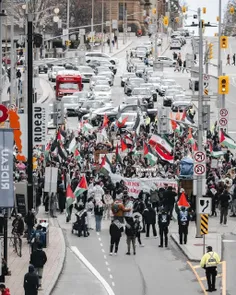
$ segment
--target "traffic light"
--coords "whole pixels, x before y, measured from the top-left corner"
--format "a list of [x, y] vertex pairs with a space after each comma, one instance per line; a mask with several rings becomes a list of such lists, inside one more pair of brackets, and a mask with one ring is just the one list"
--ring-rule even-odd
[[229, 12], [230, 10], [230, 14], [233, 15], [235, 11], [234, 7], [232, 6], [231, 5]]
[[175, 19], [176, 23], [179, 23], [179, 17], [176, 17]]
[[218, 83], [218, 94], [228, 94], [229, 92], [229, 76], [219, 76]]
[[202, 11], [204, 15], [205, 13], [206, 15], [206, 7], [203, 7]]
[[184, 5], [182, 8], [182, 12], [185, 13], [186, 13], [186, 7]]
[[208, 59], [212, 59], [213, 57], [213, 44], [211, 43], [209, 44], [208, 53]]
[[156, 14], [157, 11], [156, 8], [153, 8], [152, 11], [153, 14]]
[[169, 22], [169, 20], [167, 16], [166, 15], [163, 19], [163, 22], [164, 26], [168, 26]]
[[227, 49], [228, 47], [228, 37], [226, 36], [221, 36], [220, 39], [220, 45], [221, 49]]

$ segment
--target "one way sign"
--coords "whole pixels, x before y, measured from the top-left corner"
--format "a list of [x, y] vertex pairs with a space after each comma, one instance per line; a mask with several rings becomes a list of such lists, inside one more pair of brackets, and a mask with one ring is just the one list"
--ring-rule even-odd
[[198, 214], [211, 214], [212, 208], [212, 200], [211, 198], [201, 197], [203, 198], [198, 198], [199, 206], [199, 210]]

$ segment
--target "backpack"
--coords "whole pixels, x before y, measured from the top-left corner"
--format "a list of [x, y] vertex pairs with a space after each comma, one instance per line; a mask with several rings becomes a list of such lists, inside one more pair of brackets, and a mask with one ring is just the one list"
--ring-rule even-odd
[[114, 212], [115, 214], [118, 213], [118, 212], [120, 208], [119, 209], [119, 204], [115, 203], [114, 203], [112, 207], [113, 214]]

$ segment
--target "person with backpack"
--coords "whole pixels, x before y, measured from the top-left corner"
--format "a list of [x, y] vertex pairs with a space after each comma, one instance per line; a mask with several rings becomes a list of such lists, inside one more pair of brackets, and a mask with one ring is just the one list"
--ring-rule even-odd
[[181, 207], [181, 208], [178, 214], [178, 218], [179, 232], [179, 243], [182, 245], [184, 240], [184, 244], [187, 244], [188, 226], [189, 226], [190, 216], [188, 212], [185, 207]]
[[113, 217], [114, 221], [116, 219], [120, 221], [122, 223], [124, 223], [124, 213], [126, 212], [130, 212], [131, 210], [131, 208], [125, 208], [124, 203], [123, 205], [122, 199], [119, 198], [118, 197], [112, 205], [112, 211], [113, 215], [114, 219]]
[[32, 250], [32, 252], [36, 250], [37, 248], [39, 243], [43, 245], [45, 244], [45, 238], [46, 240], [45, 231], [44, 233], [43, 228], [41, 224], [39, 224], [36, 228], [36, 230], [33, 230], [31, 236], [31, 241], [30, 239]]
[[158, 216], [159, 233], [160, 237], [160, 243], [159, 247], [163, 247], [164, 238], [165, 236], [165, 247], [168, 247], [168, 227], [170, 223], [170, 216], [163, 207], [159, 215]]
[[33, 229], [37, 222], [37, 220], [35, 214], [36, 213], [34, 209], [32, 208], [25, 217], [24, 220], [27, 226], [27, 237], [28, 243], [30, 243], [31, 235]]
[[34, 266], [36, 274], [38, 275], [39, 279], [39, 287], [42, 287], [42, 282], [43, 268], [47, 261], [47, 257], [45, 252], [42, 249], [42, 244], [38, 243], [37, 250], [32, 253], [30, 259], [30, 263]]
[[101, 230], [101, 226], [103, 215], [104, 210], [104, 206], [102, 201], [98, 200], [99, 201], [96, 201], [94, 208], [95, 221], [96, 225], [96, 232], [100, 232]]
[[115, 245], [115, 250], [114, 254], [117, 255], [120, 239], [123, 231], [123, 227], [119, 220], [115, 219], [117, 220], [113, 220], [110, 226], [109, 232], [111, 237], [110, 242], [110, 253], [111, 257], [113, 254], [113, 250]]
[[135, 228], [135, 224], [133, 218], [132, 218], [128, 220], [125, 227], [125, 231], [127, 238], [127, 247], [128, 251], [127, 251], [126, 255], [130, 255], [131, 249], [131, 245], [132, 243], [133, 253], [135, 256], [136, 254], [136, 239]]

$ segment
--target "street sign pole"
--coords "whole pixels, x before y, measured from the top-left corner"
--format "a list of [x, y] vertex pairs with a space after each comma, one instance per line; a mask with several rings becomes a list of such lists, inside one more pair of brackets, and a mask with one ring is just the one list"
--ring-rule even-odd
[[[199, 151], [203, 151], [203, 115], [202, 117], [203, 109], [203, 38], [202, 25], [201, 12], [201, 8], [198, 8], [199, 33], [199, 88], [198, 109], [198, 122], [199, 126], [198, 133], [198, 147]], [[198, 198], [202, 198], [202, 175], [198, 175], [197, 178], [197, 188], [196, 205], [197, 209], [196, 213], [197, 228], [196, 233], [196, 237], [200, 238], [201, 236], [201, 217], [199, 213], [199, 205]]]

